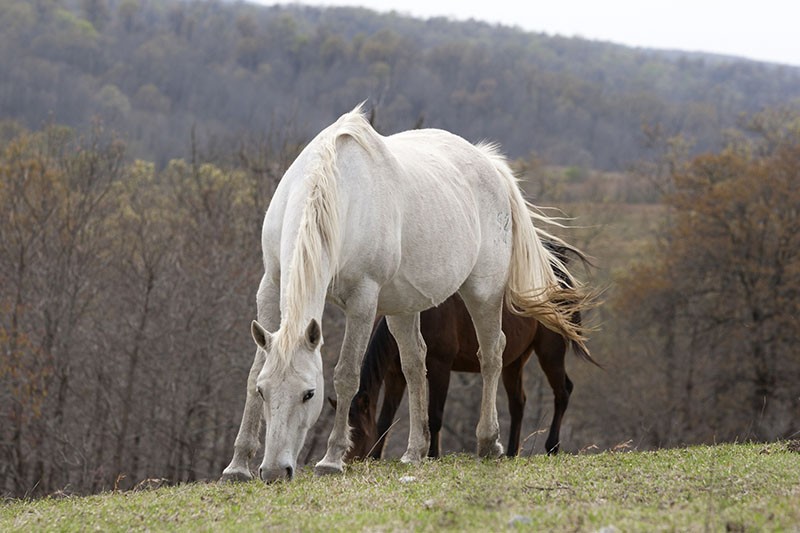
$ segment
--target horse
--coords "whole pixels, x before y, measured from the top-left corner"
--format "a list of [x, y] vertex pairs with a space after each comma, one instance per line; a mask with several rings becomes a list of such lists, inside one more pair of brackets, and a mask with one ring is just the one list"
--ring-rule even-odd
[[[503, 311], [502, 328], [507, 340], [503, 356], [502, 381], [507, 394], [511, 422], [506, 455], [512, 457], [518, 454], [526, 396], [523, 386], [523, 369], [534, 351], [554, 394], [554, 412], [545, 446], [547, 455], [558, 453], [560, 445], [560, 426], [574, 386], [565, 369], [566, 349], [571, 345], [576, 355], [587, 361], [600, 366], [585, 350], [556, 333], [542, 326], [534, 319], [513, 314], [506, 307]], [[383, 318], [374, 329], [362, 366], [359, 389], [351, 405], [349, 416], [353, 445], [344, 457], [346, 462], [366, 458], [381, 459], [388, 433], [406, 388], [401, 368], [398, 349]], [[467, 309], [457, 294], [438, 306], [421, 313], [421, 333], [427, 346], [426, 364], [429, 393], [428, 417], [431, 440], [428, 456], [434, 458], [440, 455], [440, 434], [451, 371], [479, 373], [480, 365], [477, 357], [478, 343]], [[566, 249], [545, 243], [566, 264]], [[382, 384], [384, 392], [380, 415], [376, 423], [377, 402]], [[581, 324], [581, 313], [574, 313], [572, 323]], [[567, 276], [557, 270], [556, 275], [565, 283]], [[587, 258], [579, 256], [586, 264]]]
[[543, 229], [534, 227], [533, 220], [549, 222], [547, 215], [535, 213], [524, 199], [508, 164], [495, 145], [484, 143], [474, 145], [453, 133], [432, 129], [412, 130], [388, 136], [375, 132], [359, 106], [320, 132], [301, 152], [279, 182], [264, 218], [261, 240], [264, 271], [256, 296], [257, 318], [250, 323], [256, 351], [248, 377], [245, 404], [231, 462], [223, 471], [222, 480], [251, 480], [249, 462], [259, 447], [258, 433], [264, 420], [264, 456], [257, 474], [266, 482], [292, 478], [308, 431], [318, 418], [323, 405], [322, 314], [326, 300], [344, 309], [345, 333], [333, 378], [338, 405], [324, 457], [313, 468], [317, 475], [342, 473], [344, 454], [351, 445], [347, 412], [358, 387], [361, 364], [376, 316], [383, 315], [398, 347], [409, 394], [409, 437], [403, 463], [418, 463], [428, 452], [430, 439], [427, 416], [428, 397], [425, 363], [425, 344], [420, 332], [420, 312], [437, 305], [458, 292], [471, 316], [478, 340], [483, 386], [480, 417], [476, 430], [478, 456], [490, 457], [502, 455], [495, 399], [506, 341], [500, 325], [504, 302], [519, 314], [528, 315], [583, 346], [586, 331], [570, 322], [570, 314], [587, 302], [584, 288], [566, 289], [558, 284], [553, 268], [561, 262], [542, 245]]

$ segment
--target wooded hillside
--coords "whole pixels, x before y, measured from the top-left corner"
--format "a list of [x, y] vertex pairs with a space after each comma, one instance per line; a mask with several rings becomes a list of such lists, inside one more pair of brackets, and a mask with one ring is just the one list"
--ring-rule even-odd
[[474, 142], [486, 138], [498, 141], [513, 158], [535, 153], [550, 163], [600, 169], [623, 169], [640, 156], [643, 126], [659, 126], [668, 137], [679, 133], [696, 141], [698, 151], [720, 147], [723, 129], [734, 126], [740, 115], [800, 99], [800, 69], [720, 57], [656, 52], [576, 39], [546, 36], [476, 22], [426, 21], [356, 9], [261, 6], [213, 1], [147, 0], [5, 0], [0, 7], [0, 117], [13, 118], [33, 129], [51, 121], [85, 129], [96, 116], [127, 138], [132, 155], [164, 165], [172, 158], [188, 156], [189, 130], [194, 126], [200, 139], [236, 145], [244, 134], [260, 135], [276, 127], [292, 127], [305, 139], [366, 98], [378, 110], [377, 125], [386, 133], [410, 128], [421, 119], [425, 125], [451, 130]]

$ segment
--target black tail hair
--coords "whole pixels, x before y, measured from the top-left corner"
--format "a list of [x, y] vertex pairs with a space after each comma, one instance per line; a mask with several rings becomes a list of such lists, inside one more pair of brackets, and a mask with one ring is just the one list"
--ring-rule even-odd
[[[553, 270], [562, 287], [567, 288], [573, 288], [569, 276], [563, 269], [569, 262], [569, 253], [576, 255], [583, 263], [591, 265], [591, 262], [586, 255], [579, 250], [563, 242], [556, 242], [548, 239], [543, 241], [543, 245], [554, 254], [562, 264], [552, 263]], [[576, 355], [582, 359], [599, 367], [603, 368], [588, 352], [581, 344], [570, 340], [569, 343]], [[582, 325], [582, 319], [580, 311], [575, 311], [570, 318], [570, 322], [579, 327]]]

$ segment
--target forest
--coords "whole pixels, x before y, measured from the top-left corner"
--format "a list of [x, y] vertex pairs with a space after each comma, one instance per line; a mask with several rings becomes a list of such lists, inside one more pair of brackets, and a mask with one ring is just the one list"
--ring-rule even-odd
[[[645, 449], [727, 441], [794, 439], [800, 432], [800, 338], [800, 69], [717, 56], [634, 49], [609, 44], [535, 34], [472, 21], [423, 20], [353, 8], [268, 7], [215, 1], [143, 0], [6, 0], [0, 6], [0, 494], [21, 497], [133, 488], [151, 478], [172, 482], [217, 479], [230, 458], [244, 400], [245, 383], [254, 348], [248, 332], [261, 273], [260, 223], [282, 174], [316, 132], [363, 100], [377, 129], [385, 134], [416, 127], [444, 127], [472, 141], [497, 140], [510, 158], [530, 199], [574, 218], [560, 234], [592, 256], [597, 267], [578, 274], [603, 292], [603, 303], [586, 318], [597, 328], [588, 344], [603, 370], [568, 356], [567, 366], [575, 388], [560, 437], [566, 454], [601, 449]], [[474, 451], [481, 378], [463, 373], [453, 377], [442, 436], [445, 451]], [[527, 366], [523, 454], [541, 453], [553, 396], [534, 360]], [[324, 319], [327, 394], [343, 331], [342, 314], [332, 306]], [[310, 436], [300, 461], [313, 462], [323, 454], [333, 412], [326, 409]], [[390, 443], [403, 446], [403, 414]], [[508, 415], [500, 398], [501, 432], [508, 431]]]
[[681, 134], [693, 141], [698, 152], [720, 147], [726, 129], [735, 126], [742, 115], [800, 99], [800, 68], [703, 55], [682, 55], [537, 34], [476, 22], [452, 22], [445, 19], [417, 20], [394, 14], [382, 15], [361, 9], [317, 9], [295, 5], [270, 7], [215, 1], [143, 0], [5, 0], [0, 6], [0, 114], [35, 130], [50, 122], [86, 130], [96, 118], [126, 138], [129, 154], [165, 166], [171, 159], [188, 157], [189, 133], [194, 127], [199, 140], [217, 145], [223, 153], [233, 150], [243, 138], [291, 128], [300, 139], [308, 139], [344, 112], [365, 100], [379, 111], [375, 122], [386, 134], [410, 128], [419, 123], [453, 131], [471, 141], [495, 140], [515, 159], [533, 153], [553, 164], [605, 170], [625, 170], [641, 151], [641, 127], [660, 127], [666, 137]]

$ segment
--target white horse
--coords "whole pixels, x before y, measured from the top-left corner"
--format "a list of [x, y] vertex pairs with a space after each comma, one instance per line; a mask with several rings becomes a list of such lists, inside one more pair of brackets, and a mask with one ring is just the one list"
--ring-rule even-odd
[[247, 383], [246, 403], [231, 463], [223, 472], [223, 479], [250, 480], [249, 461], [256, 452], [262, 414], [266, 424], [265, 453], [258, 474], [264, 481], [292, 478], [308, 429], [317, 421], [324, 401], [321, 320], [326, 299], [342, 307], [346, 317], [345, 335], [333, 378], [338, 405], [326, 455], [315, 467], [318, 474], [343, 472], [343, 457], [350, 444], [347, 412], [358, 387], [361, 364], [376, 314], [385, 315], [398, 345], [409, 394], [410, 432], [403, 462], [419, 462], [429, 450], [425, 345], [419, 330], [419, 313], [458, 292], [468, 308], [477, 332], [483, 385], [480, 419], [476, 429], [479, 456], [501, 455], [496, 395], [505, 339], [501, 329], [501, 311], [504, 300], [519, 313], [537, 317], [545, 325], [582, 344], [583, 336], [569, 320], [576, 294], [560, 287], [551, 267], [559, 262], [541, 243], [527, 206], [503, 157], [491, 145], [472, 145], [458, 136], [439, 130], [416, 130], [385, 137], [374, 131], [358, 107], [321, 132], [301, 153], [280, 182], [263, 222], [262, 243], [265, 272], [257, 293], [257, 320], [251, 324], [257, 350]]

